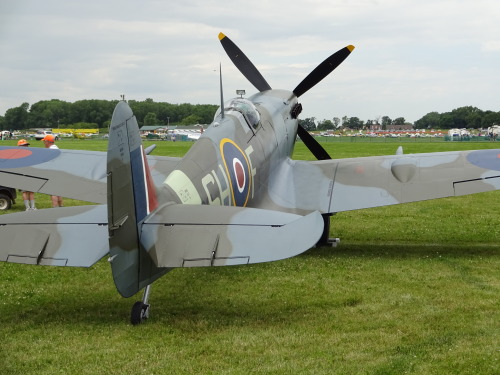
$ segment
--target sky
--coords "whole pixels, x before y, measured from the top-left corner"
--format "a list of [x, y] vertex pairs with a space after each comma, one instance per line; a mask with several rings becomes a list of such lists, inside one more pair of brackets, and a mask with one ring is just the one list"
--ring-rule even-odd
[[78, 1], [56, 0], [1, 0], [0, 8], [0, 114], [25, 102], [33, 104], [41, 100], [58, 99], [71, 102], [84, 99], [119, 99], [122, 94], [129, 100], [152, 100], [173, 103], [220, 104], [219, 65], [221, 63], [225, 100], [236, 96], [236, 89], [245, 89], [247, 97], [257, 91], [235, 68], [220, 44], [218, 35], [221, 31], [237, 44], [258, 68], [272, 88], [292, 90], [319, 64], [334, 52], [350, 44], [356, 47], [349, 57], [332, 73], [300, 98], [303, 108], [301, 118], [314, 117], [319, 120], [356, 116], [364, 121], [387, 116], [393, 119], [401, 116], [411, 123], [434, 111], [441, 113], [469, 105], [484, 110], [500, 111], [500, 2], [496, 0], [288, 0], [219, 1], [207, 0], [94, 0]]

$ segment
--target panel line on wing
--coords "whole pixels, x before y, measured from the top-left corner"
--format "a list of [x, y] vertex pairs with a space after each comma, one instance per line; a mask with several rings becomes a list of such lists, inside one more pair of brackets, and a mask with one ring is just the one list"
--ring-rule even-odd
[[279, 228], [284, 226], [286, 224], [261, 224], [239, 223], [145, 223], [142, 225], [151, 225], [171, 227], [172, 226], [209, 226], [213, 227], [220, 226], [231, 226], [236, 227], [240, 226], [253, 227], [266, 227]]

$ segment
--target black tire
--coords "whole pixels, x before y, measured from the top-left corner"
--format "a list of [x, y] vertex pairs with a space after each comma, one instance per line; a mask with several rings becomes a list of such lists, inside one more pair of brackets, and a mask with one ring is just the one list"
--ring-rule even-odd
[[143, 322], [144, 318], [144, 312], [147, 307], [142, 301], [137, 301], [133, 306], [131, 312], [131, 320], [130, 320], [132, 325], [137, 325]]
[[329, 214], [322, 214], [323, 219], [324, 223], [324, 227], [323, 232], [319, 240], [316, 245], [319, 246], [326, 246], [328, 245], [330, 226], [330, 219], [331, 215]]
[[1, 193], [0, 194], [0, 210], [6, 210], [10, 209], [12, 205], [12, 201], [10, 197], [8, 195]]

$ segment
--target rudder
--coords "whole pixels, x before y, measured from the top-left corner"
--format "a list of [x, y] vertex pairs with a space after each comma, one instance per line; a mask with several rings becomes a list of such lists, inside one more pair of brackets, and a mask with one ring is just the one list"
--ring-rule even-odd
[[149, 169], [143, 148], [136, 119], [126, 101], [120, 101], [114, 111], [110, 128], [107, 159], [107, 183], [109, 239], [110, 257], [113, 276], [115, 284], [120, 294], [125, 297], [130, 297], [169, 270], [157, 268], [152, 262], [148, 254], [142, 250], [140, 243], [140, 226], [145, 217], [157, 207], [156, 192], [149, 174]]

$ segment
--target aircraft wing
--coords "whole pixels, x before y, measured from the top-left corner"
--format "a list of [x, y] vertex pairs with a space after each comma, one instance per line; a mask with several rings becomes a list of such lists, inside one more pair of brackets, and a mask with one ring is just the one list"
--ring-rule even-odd
[[270, 201], [284, 211], [305, 213], [317, 210], [323, 213], [330, 213], [396, 204], [483, 192], [500, 189], [500, 149], [488, 150], [396, 155], [317, 161], [298, 161], [290, 160], [278, 168], [272, 175], [268, 193]]
[[[2, 185], [35, 192], [54, 195], [102, 204], [107, 202], [106, 177], [107, 156], [106, 152], [73, 150], [0, 146], [0, 184]], [[148, 161], [151, 160], [152, 174], [154, 182], [157, 186], [161, 185], [170, 171], [175, 167], [179, 158], [155, 156], [148, 156]]]
[[15, 147], [1, 146], [0, 151], [0, 184], [7, 186], [40, 193], [56, 195], [97, 203], [106, 203], [107, 199], [106, 184], [106, 153], [102, 152], [37, 148]]
[[10, 214], [0, 215], [0, 261], [38, 265], [89, 267], [99, 260], [109, 252], [107, 217], [107, 205], [98, 205], [96, 206], [83, 206], [65, 207]]
[[150, 216], [142, 225], [141, 242], [158, 267], [190, 267], [219, 266], [265, 262], [277, 260], [295, 256], [312, 247], [319, 239], [323, 230], [323, 219], [318, 212], [303, 216], [275, 211], [239, 207], [184, 205], [171, 205], [162, 207]]

